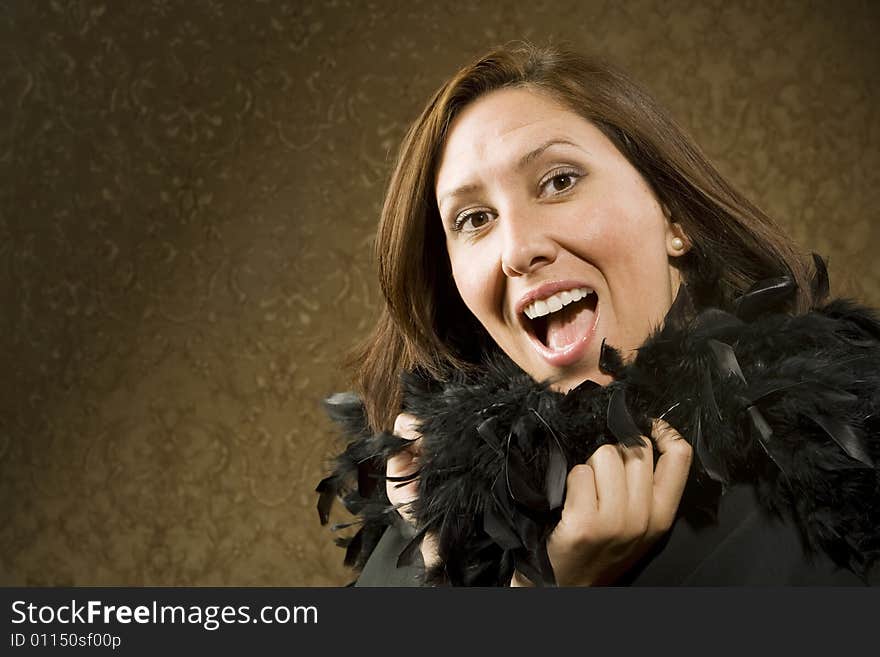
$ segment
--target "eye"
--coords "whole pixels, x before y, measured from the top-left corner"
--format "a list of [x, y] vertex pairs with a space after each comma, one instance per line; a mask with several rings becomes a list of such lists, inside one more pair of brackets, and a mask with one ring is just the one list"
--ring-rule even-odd
[[563, 191], [568, 188], [573, 184], [573, 176], [566, 174], [560, 174], [553, 177], [550, 182], [551, 182], [552, 186], [555, 191]]
[[474, 232], [481, 229], [493, 220], [493, 215], [489, 210], [482, 209], [463, 212], [456, 217], [453, 223], [452, 230], [455, 232]]
[[552, 172], [540, 183], [540, 189], [542, 193], [552, 195], [559, 195], [571, 189], [577, 182], [582, 177], [581, 173], [573, 169], [560, 169]]

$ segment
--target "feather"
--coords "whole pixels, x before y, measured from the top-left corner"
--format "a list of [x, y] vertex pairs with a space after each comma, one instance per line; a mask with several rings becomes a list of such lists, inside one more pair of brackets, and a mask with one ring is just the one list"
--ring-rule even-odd
[[609, 399], [607, 414], [607, 427], [620, 444], [627, 446], [641, 446], [645, 444], [638, 427], [632, 418], [626, 404], [626, 395], [623, 388], [619, 387], [613, 390]]
[[823, 382], [814, 380], [802, 380], [792, 382], [778, 383], [774, 382], [766, 388], [761, 386], [752, 386], [750, 401], [754, 404], [760, 402], [764, 404], [777, 402], [784, 397], [796, 393], [798, 388], [811, 391], [821, 398], [822, 405], [829, 405], [846, 404], [858, 400], [857, 396], [844, 390], [830, 386]]
[[734, 314], [744, 321], [750, 322], [762, 315], [774, 312], [782, 312], [784, 307], [794, 298], [797, 288], [792, 278], [786, 276], [758, 281], [734, 303]]
[[759, 437], [762, 444], [768, 445], [773, 436], [773, 433], [772, 429], [758, 408], [755, 405], [751, 405], [746, 409], [753, 428], [757, 431]]
[[[709, 371], [705, 371], [702, 377], [702, 398], [701, 402], [705, 406], [712, 417], [720, 421], [723, 419], [715, 395], [713, 387], [711, 374]], [[699, 414], [697, 417], [699, 421]]]
[[880, 341], [880, 319], [876, 310], [857, 305], [850, 300], [842, 299], [837, 299], [820, 308], [821, 314], [839, 322], [835, 334], [841, 337], [845, 336], [863, 343], [863, 346], [871, 346], [871, 340], [876, 347], [876, 341]]
[[593, 399], [602, 394], [603, 387], [590, 379], [588, 379], [583, 382], [563, 395], [554, 409], [555, 413], [563, 415], [582, 415], [584, 412], [584, 406], [590, 404]]
[[371, 458], [358, 463], [357, 468], [357, 472], [358, 492], [361, 497], [366, 498], [371, 496], [376, 485], [378, 477], [373, 464], [374, 459]]
[[344, 565], [348, 567], [353, 567], [356, 563], [362, 547], [365, 528], [363, 526], [348, 542], [346, 548], [346, 552], [344, 560]]
[[754, 436], [756, 434], [758, 438], [758, 444], [766, 454], [777, 467], [784, 476], [789, 474], [771, 450], [771, 440], [773, 437], [773, 431], [761, 412], [755, 405], [750, 405], [746, 410]]
[[530, 559], [522, 557], [516, 559], [516, 570], [518, 571], [530, 581], [534, 586], [539, 588], [544, 586], [544, 579], [540, 568]]
[[554, 438], [550, 445], [550, 457], [548, 463], [545, 484], [545, 488], [548, 505], [550, 510], [556, 509], [562, 506], [565, 494], [568, 469], [568, 465], [567, 460], [558, 441]]
[[818, 305], [828, 297], [830, 290], [829, 278], [826, 264], [822, 257], [814, 252], [812, 256], [814, 267], [814, 273], [811, 281], [811, 285], [814, 305]]
[[556, 586], [556, 580], [547, 549], [546, 541], [541, 543], [536, 551], [536, 559], [541, 570], [545, 586]]
[[335, 422], [343, 426], [347, 433], [357, 436], [369, 436], [369, 428], [364, 407], [359, 397], [353, 392], [335, 393], [323, 400], [323, 407], [330, 418]]
[[726, 311], [715, 308], [710, 308], [701, 312], [694, 318], [693, 325], [694, 330], [702, 332], [711, 332], [715, 333], [725, 331], [732, 331], [741, 329], [744, 323], [740, 318]]
[[856, 347], [863, 348], [871, 348], [876, 347], [877, 343], [876, 340], [869, 338], [856, 338], [845, 335], [840, 335], [839, 338], [849, 344]]
[[510, 524], [503, 516], [495, 505], [490, 504], [484, 512], [483, 517], [483, 529], [492, 539], [497, 545], [506, 550], [511, 550], [523, 547], [522, 542], [513, 529]]
[[838, 418], [827, 415], [810, 413], [806, 415], [823, 429], [849, 457], [860, 462], [869, 467], [873, 467], [874, 463], [870, 456], [864, 443], [849, 424], [844, 422]]
[[695, 415], [693, 423], [693, 436], [692, 440], [694, 447], [694, 451], [704, 471], [712, 480], [721, 484], [726, 484], [729, 480], [729, 476], [722, 461], [714, 456], [708, 446], [702, 431], [702, 422], [698, 411]]
[[564, 498], [568, 469], [568, 463], [557, 436], [551, 427], [536, 409], [530, 409], [546, 429], [552, 439], [549, 443], [549, 455], [547, 469], [545, 476], [545, 493], [549, 508], [553, 510], [561, 506]]
[[[568, 464], [584, 462], [600, 444], [639, 437], [642, 420], [661, 413], [694, 445], [694, 473], [678, 511], [696, 522], [713, 514], [726, 487], [740, 483], [758, 487], [761, 507], [792, 519], [809, 550], [823, 550], [840, 566], [857, 570], [880, 560], [880, 490], [876, 463], [880, 452], [880, 322], [872, 310], [840, 299], [800, 315], [778, 313], [785, 303], [785, 286], [777, 280], [756, 285], [738, 304], [746, 323], [727, 308], [700, 308], [689, 320], [682, 296], [663, 323], [626, 362], [607, 344], [601, 362], [614, 372], [615, 382], [604, 387], [590, 380], [563, 394], [530, 377], [500, 351], [470, 371], [450, 370], [435, 378], [423, 373], [403, 376], [403, 407], [419, 418], [425, 436], [419, 474], [419, 499], [411, 506], [420, 531], [436, 534], [443, 566], [427, 573], [427, 582], [460, 585], [508, 585], [514, 567], [539, 586], [555, 582], [546, 554], [546, 541], [561, 516]], [[355, 439], [336, 460], [334, 473], [318, 486], [319, 516], [325, 523], [335, 496], [364, 520], [359, 544], [348, 541], [349, 561], [361, 567], [388, 526], [398, 518], [382, 484], [384, 460], [408, 444], [400, 438], [359, 434], [359, 404], [344, 396], [340, 416]], [[412, 557], [419, 544], [416, 539], [400, 555], [401, 564]]]
[[531, 516], [524, 513], [517, 513], [513, 516], [513, 520], [516, 524], [517, 532], [525, 546], [532, 548], [536, 545], [540, 537], [541, 532], [536, 522]]
[[609, 375], [614, 376], [623, 369], [624, 363], [621, 355], [619, 351], [607, 344], [605, 338], [603, 338], [600, 349], [599, 366], [600, 371]]
[[362, 524], [362, 520], [360, 519], [351, 522], [341, 523], [336, 523], [331, 526], [331, 531], [336, 532], [354, 526]]
[[508, 434], [507, 444], [510, 445], [512, 440], [513, 445], [528, 452], [534, 445], [536, 441], [535, 435], [536, 423], [535, 413], [524, 413], [516, 417]]
[[680, 284], [675, 298], [664, 320], [664, 326], [676, 330], [684, 330], [695, 314], [695, 309], [691, 295], [686, 284]]
[[719, 372], [724, 379], [730, 376], [736, 376], [741, 380], [743, 384], [747, 384], [745, 377], [740, 367], [733, 349], [730, 345], [710, 338], [707, 343], [713, 353]]
[[336, 478], [333, 474], [321, 480], [315, 490], [319, 495], [317, 504], [317, 508], [321, 525], [328, 524], [330, 511], [332, 509], [333, 501], [337, 494]]
[[396, 476], [385, 476], [386, 481], [397, 482], [396, 487], [400, 488], [401, 487], [419, 478], [421, 470], [417, 470], [413, 472], [406, 475]]
[[511, 527], [516, 531], [520, 541], [524, 540], [524, 536], [519, 531], [519, 527], [516, 522], [516, 510], [507, 487], [506, 477], [502, 473], [495, 477], [492, 488], [491, 499], [488, 505], [502, 516], [502, 521], [506, 521], [507, 525]]
[[528, 472], [527, 466], [518, 448], [508, 443], [504, 469], [508, 492], [514, 501], [536, 511], [545, 511], [549, 509], [548, 501], [544, 495], [533, 488], [522, 473]]
[[344, 508], [350, 513], [355, 515], [361, 513], [366, 505], [369, 498], [362, 498], [358, 492], [348, 491], [342, 498]]
[[850, 404], [859, 400], [858, 396], [847, 391], [827, 385], [821, 382], [811, 382], [812, 387], [820, 386], [824, 388], [820, 394], [821, 394], [823, 404], [828, 406], [840, 404]]
[[501, 441], [498, 437], [495, 428], [499, 421], [497, 417], [493, 416], [488, 418], [479, 424], [476, 429], [477, 433], [485, 442], [489, 446], [498, 454], [502, 454]]

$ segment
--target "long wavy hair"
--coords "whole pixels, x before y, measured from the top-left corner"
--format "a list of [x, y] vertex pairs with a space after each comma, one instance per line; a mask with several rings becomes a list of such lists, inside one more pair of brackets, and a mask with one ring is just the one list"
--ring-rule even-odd
[[726, 307], [757, 280], [788, 274], [798, 285], [797, 311], [811, 306], [810, 266], [791, 240], [769, 218], [722, 177], [695, 143], [645, 91], [607, 64], [570, 50], [521, 43], [493, 50], [460, 69], [438, 89], [405, 135], [386, 193], [375, 244], [381, 288], [385, 303], [372, 334], [353, 352], [350, 362], [355, 367], [355, 384], [364, 401], [373, 430], [389, 430], [400, 410], [400, 374], [417, 366], [437, 376], [451, 368], [473, 368], [485, 350], [492, 348], [490, 337], [465, 306], [454, 285], [434, 191], [436, 169], [452, 120], [470, 103], [495, 89], [521, 87], [542, 92], [597, 126], [651, 186], [657, 198], [681, 226], [693, 247], [677, 264], [697, 303]]

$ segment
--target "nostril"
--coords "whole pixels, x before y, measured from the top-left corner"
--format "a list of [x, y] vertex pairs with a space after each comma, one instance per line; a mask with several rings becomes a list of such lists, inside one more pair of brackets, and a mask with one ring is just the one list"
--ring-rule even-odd
[[504, 272], [507, 276], [511, 277], [533, 273], [542, 267], [552, 263], [556, 259], [558, 247], [553, 240], [542, 234], [531, 233], [526, 235], [518, 235], [507, 240], [502, 252], [501, 258]]
[[544, 256], [535, 256], [531, 261], [529, 265], [530, 270], [533, 270], [540, 265], [549, 263], [550, 259]]

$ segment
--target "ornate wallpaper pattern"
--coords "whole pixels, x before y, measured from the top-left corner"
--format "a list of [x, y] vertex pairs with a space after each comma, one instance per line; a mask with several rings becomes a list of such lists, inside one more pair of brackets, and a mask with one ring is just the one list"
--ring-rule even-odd
[[378, 297], [371, 239], [390, 165], [401, 135], [436, 86], [472, 55], [511, 39], [564, 42], [607, 56], [654, 92], [730, 177], [806, 246], [829, 257], [834, 288], [880, 306], [878, 211], [880, 204], [880, 12], [875, 2], [615, 1], [456, 2], [431, 0], [175, 1], [3, 0], [0, 4], [0, 571], [2, 585], [340, 585], [351, 580], [330, 532], [318, 525], [313, 489], [339, 443], [318, 402], [348, 384], [340, 358], [376, 317]]

